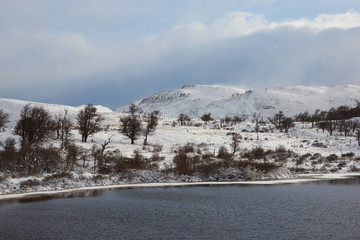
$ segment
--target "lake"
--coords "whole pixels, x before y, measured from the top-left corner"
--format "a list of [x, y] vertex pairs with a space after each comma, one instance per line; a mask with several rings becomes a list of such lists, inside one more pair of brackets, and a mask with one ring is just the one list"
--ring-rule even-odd
[[63, 198], [50, 198], [46, 200], [30, 201], [16, 201], [0, 203], [0, 239], [360, 239], [360, 181], [358, 177], [350, 179], [326, 181], [284, 185], [256, 186], [251, 185], [161, 188], [130, 189], [114, 190], [102, 190], [78, 192], [61, 196]]

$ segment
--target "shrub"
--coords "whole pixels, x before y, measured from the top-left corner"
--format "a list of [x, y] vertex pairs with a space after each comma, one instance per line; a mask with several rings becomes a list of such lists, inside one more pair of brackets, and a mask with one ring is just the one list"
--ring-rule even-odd
[[189, 143], [188, 143], [182, 147], [181, 146], [178, 150], [179, 152], [188, 153], [195, 152], [195, 149], [193, 144]]
[[0, 183], [6, 180], [8, 178], [6, 176], [2, 175], [0, 175]]
[[266, 157], [266, 154], [263, 148], [261, 147], [257, 147], [251, 150], [252, 151], [247, 151], [243, 153], [243, 157], [250, 159], [248, 160], [257, 159], [264, 159], [265, 161]]
[[103, 165], [99, 167], [98, 172], [100, 174], [110, 174], [112, 172], [112, 168], [111, 167], [106, 165]]
[[146, 169], [149, 165], [149, 159], [143, 157], [138, 151], [134, 151], [134, 157], [132, 158], [124, 157], [120, 155], [119, 155], [115, 161], [114, 170], [116, 172], [121, 172], [123, 173], [130, 169]]
[[187, 156], [187, 153], [181, 151], [175, 155], [173, 161], [175, 166], [174, 167], [174, 171], [179, 174], [182, 175], [192, 175], [195, 171], [195, 167], [193, 159]]
[[275, 150], [275, 152], [280, 153], [287, 152], [286, 148], [283, 146], [282, 145], [278, 146]]
[[355, 156], [355, 153], [351, 152], [347, 153], [345, 153], [340, 156], [343, 157], [350, 157], [348, 158], [353, 157]]
[[155, 152], [157, 153], [153, 153], [150, 159], [151, 162], [161, 161], [165, 159], [165, 157], [164, 156], [160, 156], [159, 153]]
[[355, 165], [351, 165], [350, 167], [350, 171], [355, 172], [359, 172], [360, 170], [360, 168], [356, 167]]
[[314, 141], [312, 145], [312, 146], [317, 147], [323, 148], [327, 148], [328, 146], [323, 143], [315, 141]]
[[[278, 148], [274, 153], [270, 154], [270, 157], [274, 158], [276, 162], [284, 162], [286, 161], [291, 157], [295, 155], [294, 152], [285, 150], [286, 151], [284, 151], [280, 149], [280, 151], [278, 151]], [[269, 156], [268, 152], [269, 152], [268, 150], [266, 155]]]
[[203, 163], [197, 166], [197, 172], [198, 172], [203, 175], [203, 176], [207, 178], [208, 177], [212, 174], [217, 172], [222, 166], [223, 165], [219, 162], [211, 162], [207, 163]]
[[302, 155], [296, 159], [296, 164], [298, 165], [303, 164], [304, 161], [308, 158], [312, 156], [310, 153], [309, 153]]
[[55, 173], [51, 175], [45, 177], [44, 180], [44, 181], [48, 181], [60, 179], [66, 179], [64, 178], [71, 179], [73, 178], [73, 175], [69, 172], [57, 172], [59, 173]]
[[20, 187], [21, 189], [34, 187], [36, 186], [40, 186], [41, 184], [41, 182], [39, 180], [35, 179], [30, 179], [23, 181], [20, 183]]
[[345, 161], [340, 161], [342, 162], [339, 162], [337, 166], [340, 168], [345, 167], [347, 165]]
[[294, 167], [296, 168], [289, 168], [290, 171], [298, 173], [302, 173], [306, 171], [306, 169], [304, 168], [298, 167]]
[[265, 162], [259, 163], [261, 162], [245, 161], [238, 161], [237, 163], [237, 167], [241, 169], [243, 169], [247, 167], [252, 167], [260, 171], [266, 172], [277, 169], [282, 165], [274, 164], [276, 163]]
[[108, 176], [100, 174], [96, 174], [98, 175], [94, 175], [93, 178], [93, 179], [95, 182], [104, 180], [108, 178]]
[[340, 158], [335, 154], [332, 154], [328, 156], [327, 155], [326, 160], [329, 162], [331, 162], [336, 160]]
[[114, 170], [115, 172], [120, 173], [120, 172], [122, 173], [126, 171], [127, 171], [128, 167], [127, 161], [128, 163], [129, 159], [129, 158], [124, 157], [121, 155], [117, 157], [115, 161]]
[[164, 146], [160, 144], [156, 144], [154, 145], [153, 146], [153, 151], [154, 153], [158, 153], [162, 151], [163, 147]]
[[310, 157], [310, 160], [318, 159], [322, 157], [323, 156], [319, 153], [315, 153], [315, 155], [314, 153], [312, 157]]
[[213, 156], [214, 158], [214, 154], [209, 152], [205, 152], [207, 153], [203, 153], [201, 157], [202, 157], [202, 160], [207, 160], [212, 158]]
[[227, 160], [231, 159], [232, 155], [230, 154], [225, 146], [221, 146], [218, 151], [218, 158], [225, 159], [223, 160]]

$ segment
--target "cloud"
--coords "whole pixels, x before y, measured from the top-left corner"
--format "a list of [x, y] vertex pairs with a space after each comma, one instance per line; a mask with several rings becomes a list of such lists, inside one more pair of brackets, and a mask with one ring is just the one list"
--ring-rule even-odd
[[[188, 83], [221, 83], [261, 88], [282, 85], [307, 84], [326, 85], [348, 83], [359, 83], [357, 78], [360, 74], [360, 47], [358, 43], [360, 38], [360, 14], [353, 10], [342, 14], [321, 14], [312, 19], [295, 19], [275, 22], [268, 21], [264, 15], [245, 12], [232, 12], [210, 24], [202, 22], [179, 23], [163, 34], [146, 33], [137, 41], [126, 43], [115, 40], [106, 42], [96, 41], [82, 33], [71, 31], [31, 29], [24, 30], [20, 28], [0, 30], [0, 67], [1, 95], [12, 96], [22, 93], [45, 99], [55, 95], [61, 98], [66, 92], [79, 93], [78, 101], [99, 90], [111, 92], [112, 96], [105, 96], [112, 101], [117, 96], [114, 88], [118, 88], [125, 92], [119, 99], [128, 97], [136, 84], [143, 87], [130, 94], [141, 96], [146, 93], [179, 86]], [[101, 103], [115, 107], [121, 104], [107, 101], [99, 96]], [[92, 12], [94, 5], [83, 11]], [[107, 12], [105, 7], [99, 14]], [[21, 89], [17, 86], [28, 86]], [[117, 14], [113, 10], [112, 17]]]
[[278, 24], [276, 23], [272, 25], [275, 27], [281, 26], [302, 27], [307, 27], [312, 29], [316, 31], [321, 31], [327, 29], [334, 28], [338, 28], [346, 30], [348, 29], [355, 28], [360, 26], [360, 14], [353, 10], [343, 14], [321, 14], [312, 20], [304, 19], [289, 21], [282, 23]]

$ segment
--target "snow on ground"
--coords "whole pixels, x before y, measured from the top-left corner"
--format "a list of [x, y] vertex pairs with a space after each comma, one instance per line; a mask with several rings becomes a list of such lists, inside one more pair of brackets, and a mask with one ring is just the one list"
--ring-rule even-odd
[[[224, 145], [230, 152], [231, 133], [241, 134], [240, 149], [238, 153], [246, 149], [252, 149], [256, 147], [261, 147], [265, 150], [274, 150], [281, 146], [300, 155], [311, 153], [311, 155], [318, 153], [325, 157], [335, 153], [339, 158], [333, 163], [328, 163], [327, 167], [321, 169], [324, 163], [315, 164], [314, 161], [307, 160], [303, 163], [297, 164], [294, 158], [284, 162], [286, 168], [303, 168], [304, 172], [323, 173], [330, 172], [338, 166], [342, 154], [352, 152], [356, 156], [346, 160], [346, 165], [336, 172], [341, 173], [350, 172], [350, 166], [360, 167], [359, 160], [360, 150], [354, 137], [345, 137], [336, 133], [332, 136], [319, 130], [310, 128], [305, 124], [299, 123], [287, 133], [281, 133], [273, 129], [272, 125], [261, 126], [263, 130], [267, 129], [268, 132], [259, 133], [259, 140], [257, 140], [257, 133], [253, 131], [255, 126], [253, 122], [245, 122], [232, 126], [218, 129], [218, 123], [214, 122], [207, 125], [203, 124], [199, 127], [174, 125], [177, 119], [167, 118], [161, 118], [159, 125], [154, 134], [149, 136], [148, 140], [150, 144], [144, 148], [142, 144], [143, 139], [139, 138], [134, 145], [130, 144], [130, 140], [118, 132], [118, 112], [106, 119], [112, 126], [109, 130], [99, 132], [90, 137], [88, 143], [80, 143], [81, 138], [77, 131], [73, 129], [73, 137], [79, 146], [90, 150], [94, 144], [99, 146], [111, 137], [111, 143], [106, 151], [120, 150], [121, 154], [129, 157], [133, 156], [135, 149], [146, 157], [151, 157], [154, 146], [163, 146], [160, 155], [166, 158], [158, 164], [161, 169], [166, 164], [170, 166], [175, 155], [174, 150], [189, 143], [199, 147], [202, 151], [216, 154], [220, 146]], [[202, 178], [194, 177], [167, 176], [159, 172], [143, 171], [142, 176], [125, 182], [117, 177], [108, 175], [100, 176], [92, 171], [93, 164], [90, 160], [85, 168], [80, 167], [72, 173], [72, 179], [57, 180], [51, 184], [20, 189], [20, 183], [29, 179], [37, 179], [41, 181], [42, 177], [8, 178], [0, 184], [0, 194], [61, 190], [71, 188], [81, 188], [94, 186], [113, 185], [133, 183], [156, 182], [160, 183], [169, 182], [200, 182]], [[291, 178], [295, 176], [285, 171], [269, 178]], [[4, 141], [12, 132], [8, 130], [0, 136], [0, 141]], [[328, 147], [318, 147], [315, 143], [322, 143]], [[193, 120], [194, 124], [202, 122], [198, 120]], [[267, 159], [271, 162], [275, 160]]]
[[[285, 171], [266, 176], [267, 179], [274, 178], [291, 178], [295, 172], [320, 173], [328, 173], [333, 172], [346, 173], [360, 168], [360, 149], [354, 136], [345, 137], [336, 132], [331, 136], [327, 133], [315, 128], [311, 129], [308, 124], [299, 123], [287, 133], [281, 133], [269, 124], [260, 127], [261, 131], [257, 137], [254, 123], [248, 121], [232, 126], [219, 128], [219, 120], [205, 124], [199, 120], [193, 118], [191, 126], [181, 126], [174, 117], [161, 117], [157, 130], [148, 137], [149, 145], [144, 148], [142, 136], [137, 140], [134, 145], [130, 144], [130, 140], [118, 132], [119, 126], [119, 119], [124, 113], [114, 112], [106, 107], [96, 106], [104, 118], [102, 125], [105, 130], [90, 136], [87, 143], [81, 143], [81, 138], [76, 129], [72, 131], [74, 139], [77, 145], [90, 150], [94, 144], [99, 146], [111, 138], [111, 142], [106, 151], [119, 150], [123, 156], [133, 157], [135, 149], [148, 158], [152, 156], [154, 148], [161, 148], [159, 155], [165, 159], [158, 162], [159, 168], [161, 169], [172, 164], [176, 149], [189, 143], [193, 144], [204, 153], [211, 153], [216, 155], [220, 146], [225, 146], [230, 152], [232, 133], [239, 133], [242, 138], [239, 144], [240, 150], [235, 154], [261, 146], [264, 150], [274, 150], [280, 146], [295, 153], [288, 159], [282, 162]], [[165, 105], [170, 101], [174, 101], [171, 114], [176, 114], [180, 103], [177, 98], [183, 98], [182, 107], [188, 107], [185, 101], [192, 102], [191, 108], [198, 104], [200, 108], [211, 98], [215, 99], [211, 108], [203, 108], [201, 112], [209, 112], [217, 106], [216, 104], [226, 99], [248, 98], [250, 106], [258, 106], [253, 109], [268, 108], [267, 103], [276, 104], [277, 100], [272, 103], [272, 95], [267, 97], [263, 92], [272, 92], [281, 95], [288, 95], [284, 100], [294, 95], [297, 102], [301, 97], [308, 95], [309, 99], [324, 98], [326, 92], [325, 111], [329, 101], [346, 104], [355, 99], [353, 90], [359, 92], [360, 86], [340, 86], [331, 88], [323, 87], [286, 87], [260, 92], [245, 92], [240, 89], [215, 86], [185, 86], [181, 92], [170, 90], [160, 94], [154, 98], [148, 99], [143, 103], [154, 100], [154, 103], [162, 99]], [[0, 194], [19, 193], [24, 192], [58, 190], [73, 188], [132, 183], [157, 182], [162, 183], [166, 182], [203, 181], [198, 176], [190, 177], [171, 176], [155, 171], [143, 171], [140, 177], [127, 182], [115, 176], [100, 176], [92, 170], [93, 163], [89, 160], [86, 167], [79, 167], [72, 173], [72, 179], [58, 180], [50, 184], [23, 189], [19, 188], [20, 183], [29, 179], [43, 180], [43, 176], [32, 176], [25, 178], [13, 178], [9, 176], [4, 180], [0, 181]], [[12, 129], [15, 125], [21, 109], [30, 102], [0, 98], [0, 108], [11, 114], [9, 126], [4, 132], [0, 132], [0, 142], [4, 142], [5, 138], [12, 137], [18, 140], [18, 137], [12, 135]], [[30, 103], [38, 106], [42, 106], [54, 116], [67, 110], [72, 121], [76, 122], [76, 113], [85, 106], [74, 107], [61, 105], [38, 103]], [[251, 102], [256, 94], [260, 94], [265, 100], [261, 102], [262, 97], [257, 97], [258, 100]], [[299, 157], [306, 154], [311, 154], [303, 161], [299, 161]], [[353, 100], [344, 100], [344, 92]], [[346, 153], [353, 153], [355, 156], [343, 157]], [[325, 159], [332, 154], [337, 155], [330, 160]], [[234, 102], [226, 101], [234, 107], [238, 106]], [[226, 103], [224, 102], [220, 109], [226, 109]], [[268, 162], [273, 162], [277, 159], [267, 159]], [[204, 95], [204, 87], [208, 93]], [[202, 94], [206, 97], [199, 98]], [[342, 93], [336, 92], [340, 89]], [[329, 95], [333, 95], [330, 100]]]
[[302, 182], [319, 181], [329, 179], [343, 179], [347, 178], [356, 177], [360, 175], [359, 173], [348, 173], [344, 174], [315, 174], [299, 175], [299, 177], [294, 179], [287, 179], [259, 181], [251, 181], [217, 182], [168, 182], [156, 183], [124, 184], [118, 185], [98, 186], [82, 187], [67, 189], [47, 191], [43, 191], [20, 193], [12, 194], [0, 195], [0, 200], [9, 200], [25, 198], [30, 199], [43, 198], [47, 196], [73, 192], [76, 191], [81, 191], [103, 189], [118, 189], [141, 188], [168, 187], [181, 187], [185, 186], [188, 187], [199, 186], [222, 185], [270, 185], [287, 184], [304, 183]]

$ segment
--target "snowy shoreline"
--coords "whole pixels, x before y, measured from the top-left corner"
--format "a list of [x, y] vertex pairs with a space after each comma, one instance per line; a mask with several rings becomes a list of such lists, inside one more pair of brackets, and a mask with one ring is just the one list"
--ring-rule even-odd
[[224, 185], [270, 185], [291, 184], [307, 182], [316, 181], [327, 180], [344, 179], [349, 178], [356, 177], [360, 176], [360, 173], [334, 173], [332, 174], [298, 174], [295, 178], [274, 180], [240, 181], [214, 182], [182, 182], [160, 183], [143, 183], [127, 184], [99, 186], [94, 186], [75, 188], [71, 188], [62, 190], [48, 191], [42, 191], [22, 193], [0, 195], [0, 201], [15, 200], [19, 199], [34, 198], [44, 196], [53, 196], [59, 194], [90, 190], [101, 190], [118, 189], [141, 188], [169, 187], [183, 187], [204, 186], [208, 186], [215, 185], [219, 186]]

